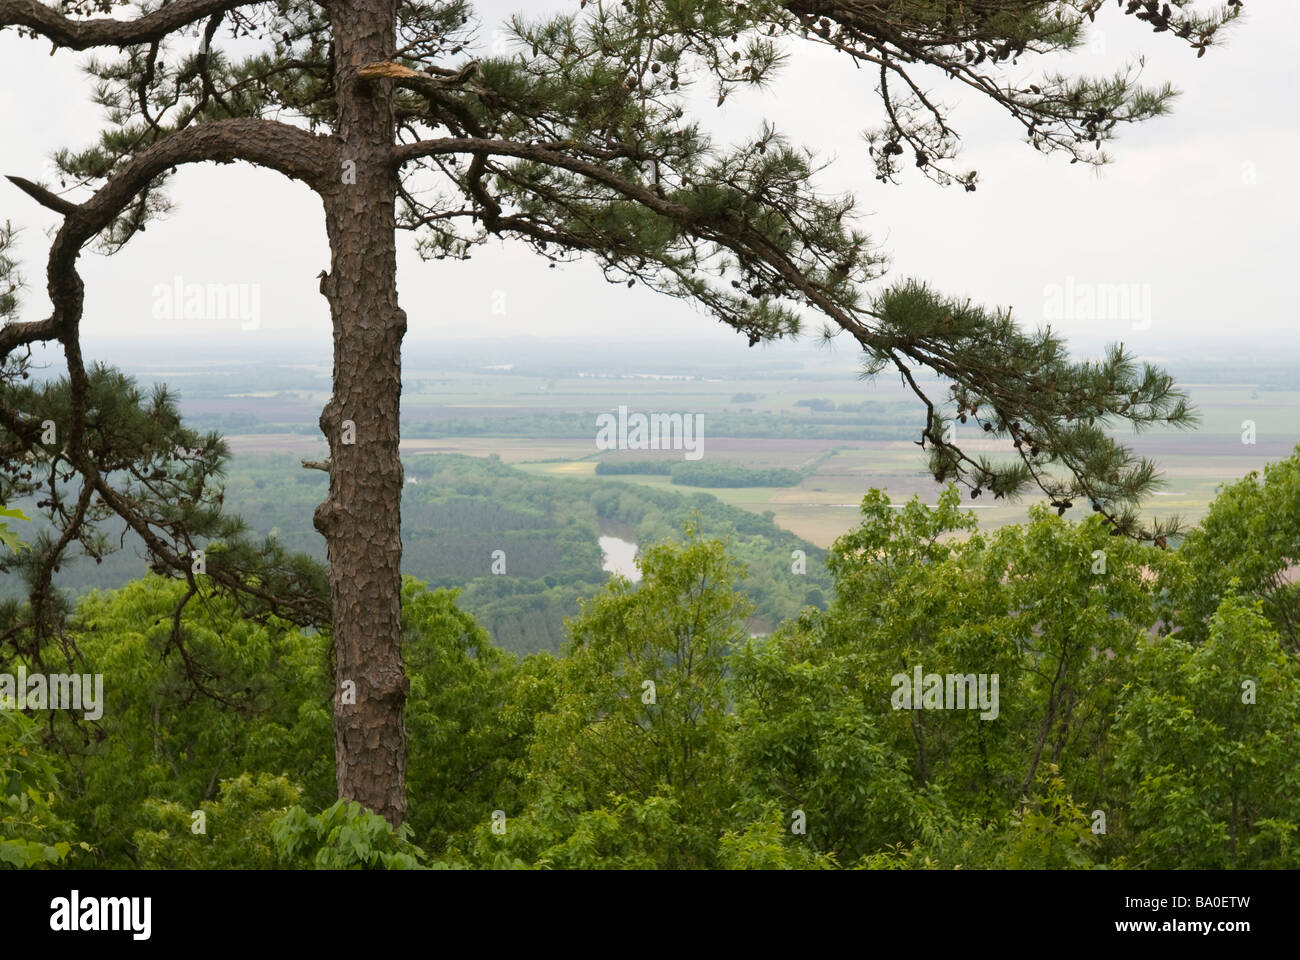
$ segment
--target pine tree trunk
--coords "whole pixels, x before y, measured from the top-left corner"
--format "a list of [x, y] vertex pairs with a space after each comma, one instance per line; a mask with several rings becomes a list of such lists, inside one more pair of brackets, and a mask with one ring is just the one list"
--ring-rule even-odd
[[383, 81], [372, 84], [355, 79], [357, 68], [393, 56], [396, 0], [366, 0], [332, 5], [337, 105], [337, 182], [324, 196], [332, 266], [320, 286], [330, 304], [334, 339], [333, 395], [319, 418], [331, 452], [329, 498], [316, 509], [315, 523], [328, 543], [336, 676], [334, 711], [338, 795], [355, 800], [399, 826], [405, 816], [406, 737], [403, 712], [408, 688], [402, 661], [400, 607], [400, 504], [403, 476], [399, 455], [400, 349], [407, 322], [396, 292], [395, 202], [398, 180], [389, 160], [393, 138], [393, 116]]

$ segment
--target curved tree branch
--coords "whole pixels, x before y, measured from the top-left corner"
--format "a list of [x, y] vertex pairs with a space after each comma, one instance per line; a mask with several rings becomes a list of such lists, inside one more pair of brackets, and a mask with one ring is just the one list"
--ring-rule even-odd
[[34, 0], [0, 0], [0, 28], [18, 26], [51, 40], [57, 48], [80, 50], [104, 46], [123, 47], [161, 40], [170, 33], [211, 16], [252, 4], [249, 0], [177, 0], [143, 16], [130, 20], [107, 18], [76, 19], [65, 16], [49, 6]]
[[249, 118], [232, 118], [187, 128], [153, 145], [118, 168], [89, 200], [68, 209], [58, 197], [19, 178], [9, 178], [44, 205], [63, 212], [66, 218], [51, 247], [47, 270], [48, 290], [54, 310], [47, 320], [10, 324], [0, 330], [0, 357], [22, 343], [66, 337], [74, 333], [81, 314], [82, 286], [74, 265], [84, 244], [113, 221], [154, 178], [172, 167], [194, 162], [230, 162], [241, 160], [272, 169], [321, 191], [328, 188], [330, 140], [280, 122]]

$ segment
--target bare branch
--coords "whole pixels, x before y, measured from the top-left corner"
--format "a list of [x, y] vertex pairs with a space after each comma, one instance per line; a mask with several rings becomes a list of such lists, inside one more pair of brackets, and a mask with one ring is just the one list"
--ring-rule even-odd
[[77, 209], [76, 205], [54, 194], [40, 185], [21, 177], [13, 176], [7, 176], [6, 178], [46, 207], [67, 216], [73, 213]]

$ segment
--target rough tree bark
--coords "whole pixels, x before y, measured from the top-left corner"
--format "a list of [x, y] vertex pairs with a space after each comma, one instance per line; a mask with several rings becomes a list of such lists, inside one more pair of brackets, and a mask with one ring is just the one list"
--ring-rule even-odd
[[355, 75], [362, 65], [390, 58], [394, 52], [396, 0], [367, 0], [332, 6], [337, 114], [334, 185], [323, 194], [332, 267], [320, 286], [330, 304], [334, 345], [333, 394], [319, 418], [331, 452], [329, 498], [316, 509], [315, 524], [328, 543], [336, 676], [334, 721], [337, 783], [340, 797], [356, 800], [398, 826], [405, 818], [406, 737], [404, 711], [408, 686], [401, 653], [400, 568], [401, 557], [400, 512], [403, 473], [399, 455], [400, 349], [407, 322], [396, 291], [395, 204], [398, 180], [390, 158], [394, 136], [391, 97], [384, 81], [366, 82]]

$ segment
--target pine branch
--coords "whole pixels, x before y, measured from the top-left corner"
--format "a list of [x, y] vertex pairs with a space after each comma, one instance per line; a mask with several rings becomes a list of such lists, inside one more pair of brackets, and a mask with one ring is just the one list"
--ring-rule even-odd
[[45, 4], [29, 0], [0, 0], [0, 28], [17, 26], [51, 40], [57, 48], [83, 50], [93, 47], [126, 47], [155, 41], [210, 16], [254, 4], [248, 0], [177, 0], [131, 21], [108, 18], [76, 19], [64, 16]]

